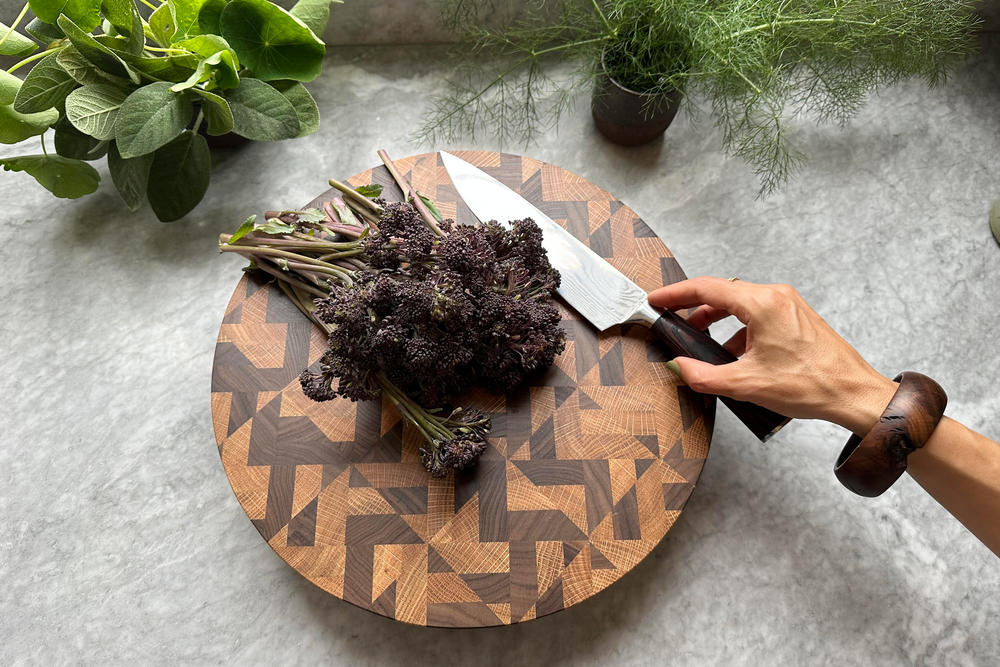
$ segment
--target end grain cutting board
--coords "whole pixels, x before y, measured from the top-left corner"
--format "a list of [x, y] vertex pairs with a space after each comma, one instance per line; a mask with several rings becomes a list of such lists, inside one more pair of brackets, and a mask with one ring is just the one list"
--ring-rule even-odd
[[[492, 414], [490, 447], [474, 469], [441, 479], [429, 478], [416, 454], [420, 439], [389, 403], [313, 402], [302, 395], [297, 378], [324, 350], [324, 337], [274, 286], [244, 276], [229, 303], [218, 338], [212, 382], [212, 414], [223, 467], [240, 504], [271, 548], [300, 574], [329, 593], [365, 609], [411, 624], [452, 627], [473, 627], [516, 623], [549, 614], [587, 599], [627, 573], [661, 540], [680, 514], [701, 472], [711, 439], [715, 403], [677, 386], [665, 363], [668, 359], [643, 327], [617, 327], [600, 334], [561, 304], [568, 345], [552, 369], [508, 397], [476, 392], [463, 401]], [[530, 158], [491, 152], [458, 152], [459, 156], [482, 168], [523, 195], [648, 291], [685, 276], [667, 248], [631, 210], [604, 190], [567, 171]], [[445, 216], [472, 222], [434, 153], [396, 161], [417, 190], [433, 198]], [[382, 166], [350, 178], [352, 184], [382, 183], [386, 199], [403, 198]], [[312, 205], [332, 197], [325, 192]]]

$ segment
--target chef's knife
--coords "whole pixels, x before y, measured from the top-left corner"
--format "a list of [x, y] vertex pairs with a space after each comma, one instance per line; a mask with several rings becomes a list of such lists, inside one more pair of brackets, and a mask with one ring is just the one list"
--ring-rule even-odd
[[[716, 365], [734, 362], [736, 358], [706, 334], [689, 325], [684, 319], [670, 311], [658, 312], [648, 304], [646, 292], [524, 198], [485, 172], [452, 154], [442, 151], [440, 157], [458, 193], [479, 220], [495, 220], [506, 222], [531, 217], [543, 231], [543, 243], [551, 263], [561, 274], [561, 285], [556, 292], [581, 315], [601, 331], [618, 324], [636, 323], [648, 326], [674, 355], [690, 356]], [[779, 430], [790, 419], [755, 404], [719, 397], [762, 442]]]

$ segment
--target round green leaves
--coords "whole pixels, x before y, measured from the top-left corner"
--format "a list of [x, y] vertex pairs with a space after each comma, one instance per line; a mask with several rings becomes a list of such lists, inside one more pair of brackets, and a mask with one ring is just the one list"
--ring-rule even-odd
[[234, 121], [234, 132], [249, 139], [259, 141], [272, 141], [293, 138], [300, 134], [300, 121], [292, 102], [276, 89], [260, 80], [252, 78], [244, 78], [236, 89], [227, 92], [225, 96], [231, 110]]
[[78, 198], [96, 191], [100, 179], [97, 171], [85, 162], [56, 155], [28, 155], [8, 158], [0, 158], [0, 163], [6, 171], [23, 171], [35, 178], [37, 182], [58, 197], [65, 198]]
[[111, 140], [115, 134], [114, 126], [119, 110], [126, 98], [128, 92], [109, 84], [88, 84], [72, 91], [66, 98], [66, 117], [79, 131], [101, 140]]
[[76, 82], [57, 62], [58, 53], [54, 53], [40, 60], [27, 75], [17, 94], [13, 104], [15, 110], [22, 113], [35, 113], [47, 110], [60, 105], [71, 91], [77, 86]]
[[124, 158], [134, 158], [154, 151], [168, 143], [180, 134], [186, 127], [191, 118], [192, 108], [190, 103], [183, 95], [172, 92], [170, 82], [154, 82], [131, 93], [121, 105], [115, 124], [114, 134], [119, 154]]
[[238, 54], [243, 65], [252, 71], [255, 77], [264, 81], [287, 79], [310, 81], [320, 73], [325, 47], [322, 41], [301, 21], [279, 7], [265, 0], [231, 0], [221, 12], [219, 23], [222, 36]]
[[[129, 209], [138, 210], [146, 200], [161, 221], [173, 221], [190, 212], [206, 192], [210, 176], [210, 155], [204, 135], [223, 135], [232, 132], [257, 141], [289, 139], [316, 131], [320, 119], [316, 103], [300, 82], [318, 76], [326, 48], [317, 36], [325, 29], [331, 0], [299, 0], [289, 12], [268, 0], [160, 0], [144, 24], [133, 0], [28, 0], [36, 18], [24, 29], [38, 41], [53, 47], [21, 78], [0, 69], [0, 143], [17, 143], [46, 132], [56, 154], [0, 158], [0, 168], [26, 172], [57, 196], [75, 198], [95, 190], [99, 176], [87, 162], [106, 156], [113, 182]], [[0, 55], [25, 55], [39, 48], [35, 42], [0, 24]]]
[[101, 0], [27, 0], [31, 10], [36, 17], [49, 24], [55, 24], [60, 15], [64, 15], [75, 23], [86, 32], [91, 31], [101, 23]]
[[162, 222], [171, 222], [183, 217], [201, 201], [209, 185], [211, 160], [208, 146], [204, 137], [186, 129], [182, 134], [154, 153], [148, 176], [147, 198], [154, 212]]
[[58, 120], [59, 114], [54, 108], [43, 112], [27, 114], [21, 114], [8, 105], [0, 106], [0, 143], [7, 144], [14, 144], [30, 137], [39, 135]]

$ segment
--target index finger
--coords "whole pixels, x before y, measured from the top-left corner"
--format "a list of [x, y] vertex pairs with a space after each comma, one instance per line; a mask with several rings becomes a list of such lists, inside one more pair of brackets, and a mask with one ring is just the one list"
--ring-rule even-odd
[[720, 309], [724, 309], [746, 324], [749, 318], [749, 312], [746, 305], [749, 301], [751, 289], [756, 286], [752, 283], [748, 283], [707, 276], [703, 276], [678, 282], [659, 288], [648, 294], [648, 302], [655, 307], [671, 309], [690, 308], [705, 304]]

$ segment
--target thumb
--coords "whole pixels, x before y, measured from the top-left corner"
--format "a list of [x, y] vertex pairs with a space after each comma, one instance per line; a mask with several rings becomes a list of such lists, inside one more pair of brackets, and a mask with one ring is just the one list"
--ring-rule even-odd
[[699, 393], [718, 395], [728, 395], [734, 383], [732, 364], [714, 365], [688, 357], [676, 357], [674, 362], [680, 371], [680, 377], [690, 388]]

